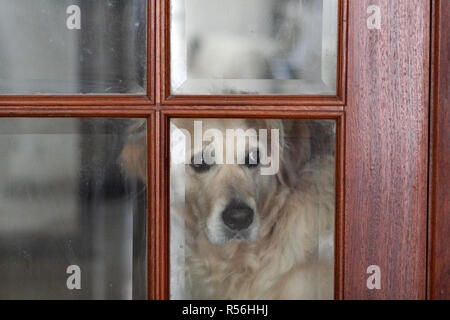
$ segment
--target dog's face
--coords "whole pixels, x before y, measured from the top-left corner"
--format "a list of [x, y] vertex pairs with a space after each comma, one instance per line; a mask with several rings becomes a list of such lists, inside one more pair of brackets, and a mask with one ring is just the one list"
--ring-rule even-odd
[[[271, 139], [273, 139], [269, 129], [267, 140], [258, 138], [259, 129], [268, 129], [267, 126], [261, 126], [266, 122], [247, 120], [219, 120], [209, 119], [202, 122], [203, 133], [213, 130], [222, 134], [224, 140], [219, 143], [213, 138], [208, 141], [203, 141], [201, 148], [194, 149], [194, 142], [185, 144], [190, 150], [187, 160], [185, 188], [186, 196], [186, 203], [189, 207], [189, 211], [194, 215], [199, 232], [203, 232], [212, 244], [221, 245], [233, 240], [240, 241], [253, 241], [257, 239], [259, 226], [264, 218], [264, 206], [276, 188], [278, 174], [264, 175], [260, 172], [263, 166], [261, 159], [262, 155], [270, 155], [272, 161], [277, 161], [277, 157], [273, 157], [271, 147]], [[245, 147], [237, 148], [236, 136], [230, 136], [234, 143], [232, 148], [228, 147], [226, 142], [230, 139], [229, 133], [231, 129], [234, 132], [246, 132]], [[194, 120], [176, 120], [177, 127], [186, 130], [192, 138]], [[206, 159], [206, 154], [214, 155], [223, 154], [223, 159], [234, 159], [233, 163], [227, 162], [219, 163]], [[279, 140], [274, 145], [279, 149]], [[255, 139], [247, 138], [253, 135]]]
[[[221, 144], [213, 136], [202, 140], [199, 146], [194, 143], [195, 119], [175, 119], [172, 123], [179, 129], [185, 133], [186, 141], [184, 148], [188, 157], [184, 158], [185, 173], [178, 182], [172, 181], [170, 183], [183, 184], [185, 188], [186, 220], [196, 236], [202, 232], [213, 245], [222, 245], [232, 241], [254, 241], [258, 238], [260, 227], [270, 226], [269, 213], [273, 199], [281, 187], [295, 187], [301, 166], [310, 157], [310, 132], [308, 122], [298, 122], [293, 131], [290, 121], [246, 119], [206, 119], [202, 120], [202, 133], [215, 132], [225, 137]], [[137, 175], [145, 182], [145, 132], [141, 134], [136, 133], [137, 129], [132, 129], [130, 134], [138, 137], [129, 140], [122, 152], [121, 158], [129, 175]], [[246, 134], [243, 147], [238, 147], [237, 138], [232, 136], [232, 148], [228, 148], [229, 138], [226, 130], [231, 130], [235, 133], [240, 130]], [[205, 155], [218, 155], [222, 155], [224, 161], [219, 163], [206, 159]], [[277, 169], [271, 174], [263, 174], [263, 170], [270, 166]], [[260, 129], [265, 129], [266, 137], [262, 139]], [[256, 143], [250, 143], [252, 135]], [[270, 156], [270, 165], [266, 160]], [[279, 133], [276, 137], [272, 131]], [[228, 158], [232, 158], [231, 164]]]

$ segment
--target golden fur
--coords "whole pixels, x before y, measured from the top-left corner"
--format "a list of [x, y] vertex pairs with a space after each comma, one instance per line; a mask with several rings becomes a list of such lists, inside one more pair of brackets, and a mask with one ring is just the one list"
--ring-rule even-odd
[[[327, 148], [327, 139], [334, 135], [318, 122], [305, 120], [293, 121], [261, 120], [210, 120], [203, 121], [205, 128], [215, 128], [223, 132], [230, 128], [268, 128], [278, 128], [282, 133], [279, 146], [281, 153], [279, 174], [271, 176], [262, 176], [239, 165], [220, 165], [212, 174], [202, 174], [186, 168], [185, 193], [185, 210], [182, 214], [185, 221], [187, 236], [186, 276], [191, 298], [196, 299], [333, 299], [333, 261], [334, 205], [335, 201], [334, 184], [335, 161], [332, 148]], [[235, 194], [249, 203], [255, 203], [258, 227], [256, 241], [231, 241], [218, 245], [211, 242], [205, 231], [207, 220], [216, 206], [221, 203], [225, 204]], [[132, 150], [138, 145], [134, 143], [126, 146], [122, 156], [126, 162], [140, 152]], [[193, 120], [174, 120], [175, 125], [191, 132]], [[314, 149], [313, 140], [319, 148]]]

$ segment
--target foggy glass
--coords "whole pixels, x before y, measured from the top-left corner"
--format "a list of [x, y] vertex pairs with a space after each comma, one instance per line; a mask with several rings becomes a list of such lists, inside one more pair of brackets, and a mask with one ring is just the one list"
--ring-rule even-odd
[[[146, 0], [97, 0], [93, 1], [83, 0], [0, 0], [0, 95], [19, 94], [146, 94], [146, 43], [147, 13]], [[80, 29], [76, 29], [75, 12], [70, 7], [74, 5], [80, 7]]]
[[[146, 151], [145, 119], [56, 119], [2, 118], [0, 125], [0, 299], [146, 299], [146, 185], [129, 172], [131, 168], [145, 165], [145, 159], [129, 159], [126, 169], [121, 154], [126, 144], [139, 142]], [[71, 274], [66, 273], [68, 266], [77, 265], [81, 271], [81, 289], [70, 290], [66, 284]], [[137, 126], [140, 130], [129, 130]]]
[[338, 26], [338, 0], [171, 0], [171, 94], [189, 95], [248, 94], [313, 95], [336, 95]]
[[230, 299], [234, 300], [273, 299], [334, 299], [334, 250], [336, 134], [336, 122], [331, 120], [223, 119], [172, 119], [170, 130], [170, 299]]

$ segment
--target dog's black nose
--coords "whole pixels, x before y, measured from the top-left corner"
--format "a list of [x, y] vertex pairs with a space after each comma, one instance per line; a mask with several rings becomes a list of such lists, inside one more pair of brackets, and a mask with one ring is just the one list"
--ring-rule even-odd
[[249, 206], [243, 203], [231, 202], [225, 209], [222, 213], [222, 218], [226, 226], [233, 230], [238, 231], [243, 230], [249, 227], [253, 221], [254, 212]]

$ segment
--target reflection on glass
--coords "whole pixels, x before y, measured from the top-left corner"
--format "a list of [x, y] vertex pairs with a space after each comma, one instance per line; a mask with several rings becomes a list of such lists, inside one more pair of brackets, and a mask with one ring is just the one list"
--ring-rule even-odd
[[[133, 146], [139, 144], [142, 150], [146, 149], [145, 120], [105, 119], [15, 119], [0, 119], [0, 299], [137, 299], [146, 297], [146, 197], [145, 184], [134, 178], [134, 173], [142, 170], [146, 157], [132, 152]], [[74, 286], [77, 282], [66, 271], [72, 264], [80, 268], [80, 289], [68, 289], [67, 282]]]
[[171, 121], [170, 226], [170, 289], [172, 299], [332, 299], [334, 291], [334, 223], [335, 185], [335, 122], [330, 120], [210, 119], [206, 120], [176, 119]]
[[146, 85], [145, 81], [146, 59], [146, 0], [98, 0], [94, 1], [80, 0], [0, 0], [0, 94], [144, 94]]
[[171, 0], [171, 89], [173, 94], [280, 94], [303, 95], [321, 94], [330, 95], [336, 94], [337, 36], [338, 0], [188, 0]]

